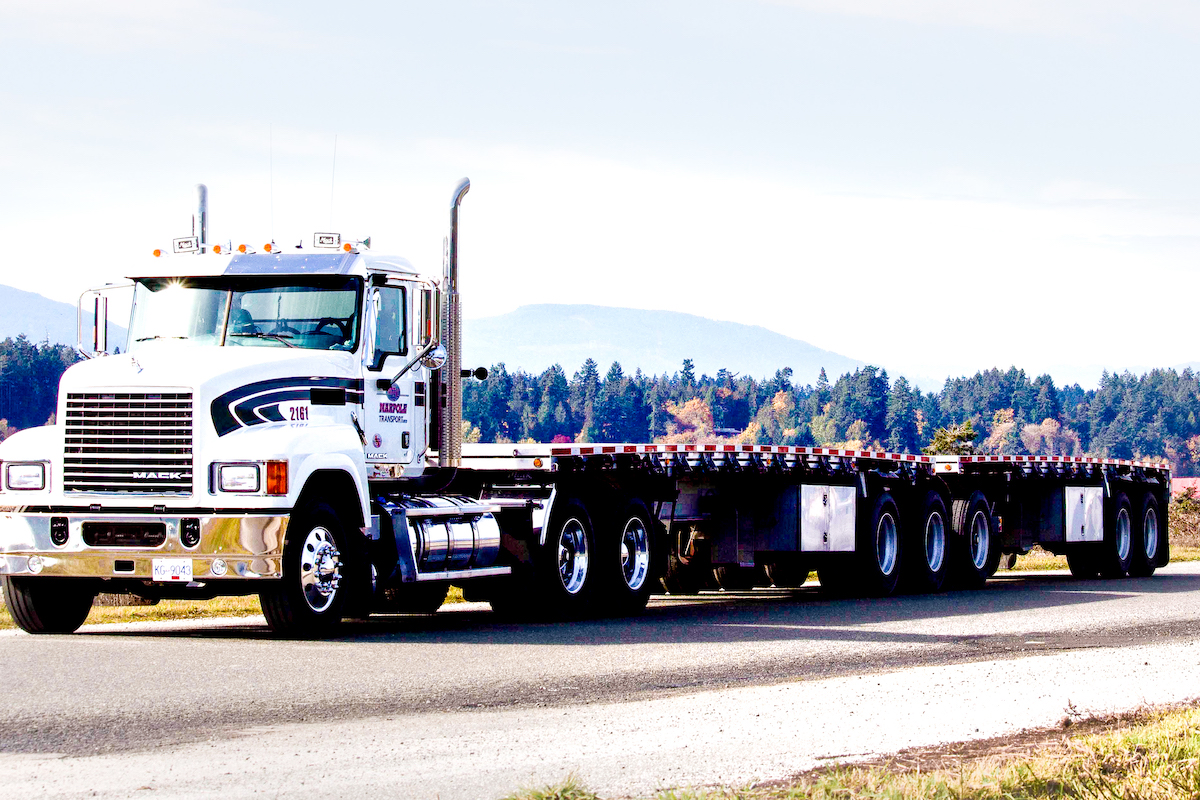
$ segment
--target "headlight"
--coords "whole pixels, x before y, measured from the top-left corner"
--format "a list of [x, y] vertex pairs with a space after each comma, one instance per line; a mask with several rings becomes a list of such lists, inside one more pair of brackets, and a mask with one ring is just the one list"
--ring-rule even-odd
[[43, 490], [46, 486], [46, 465], [42, 463], [10, 463], [5, 465], [5, 486], [11, 490]]
[[258, 464], [227, 464], [218, 466], [218, 487], [221, 492], [235, 492], [256, 493], [260, 491], [260, 472]]

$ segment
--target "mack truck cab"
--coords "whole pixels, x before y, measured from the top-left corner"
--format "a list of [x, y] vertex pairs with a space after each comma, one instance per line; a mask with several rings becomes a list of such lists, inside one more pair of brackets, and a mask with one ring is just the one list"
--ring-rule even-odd
[[151, 600], [259, 593], [269, 626], [293, 634], [322, 634], [346, 616], [364, 616], [385, 600], [398, 610], [434, 610], [454, 577], [500, 577], [498, 505], [443, 492], [455, 472], [461, 438], [457, 290], [457, 210], [470, 184], [464, 179], [454, 192], [443, 280], [425, 279], [403, 258], [374, 255], [366, 242], [343, 242], [339, 234], [317, 233], [311, 249], [219, 245], [207, 241], [207, 192], [201, 185], [193, 233], [133, 272], [129, 339], [119, 354], [104, 354], [107, 288], [86, 292], [80, 304], [94, 303], [96, 321], [85, 360], [68, 369], [61, 380], [55, 424], [16, 433], [0, 445], [0, 576], [12, 617], [28, 632], [66, 632], [83, 624], [97, 592], [130, 592]]

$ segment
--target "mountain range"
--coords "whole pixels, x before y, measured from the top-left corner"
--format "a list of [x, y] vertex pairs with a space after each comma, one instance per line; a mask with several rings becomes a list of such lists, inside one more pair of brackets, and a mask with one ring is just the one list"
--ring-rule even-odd
[[696, 373], [714, 375], [722, 368], [760, 378], [773, 376], [777, 370], [790, 366], [796, 383], [815, 383], [822, 366], [831, 380], [866, 363], [757, 326], [713, 320], [680, 312], [642, 310], [585, 305], [540, 304], [523, 306], [505, 315], [463, 320], [463, 366], [489, 366], [503, 361], [508, 368], [537, 373], [558, 362], [570, 375], [589, 357], [595, 359], [603, 375], [615, 360], [628, 375], [640, 368], [646, 374], [672, 374], [681, 369], [683, 358], [693, 359]]

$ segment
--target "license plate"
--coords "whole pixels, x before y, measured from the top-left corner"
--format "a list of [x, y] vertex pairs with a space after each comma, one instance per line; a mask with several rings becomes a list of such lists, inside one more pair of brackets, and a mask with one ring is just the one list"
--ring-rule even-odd
[[152, 562], [152, 580], [158, 582], [191, 582], [193, 578], [193, 564], [191, 558], [155, 558]]

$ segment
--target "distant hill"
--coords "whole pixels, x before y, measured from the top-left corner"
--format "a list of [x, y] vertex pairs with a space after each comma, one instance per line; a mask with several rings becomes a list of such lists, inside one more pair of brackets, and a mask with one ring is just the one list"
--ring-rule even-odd
[[[76, 306], [53, 300], [38, 294], [0, 285], [0, 335], [0, 339], [15, 338], [22, 333], [33, 342], [38, 343], [44, 341], [75, 346], [77, 330]], [[127, 331], [123, 326], [113, 324], [110, 315], [109, 338], [111, 343], [118, 343], [123, 350]], [[84, 323], [86, 332], [91, 326], [91, 313], [85, 313]]]
[[715, 375], [720, 368], [761, 378], [772, 376], [779, 368], [791, 367], [798, 383], [813, 383], [824, 366], [831, 381], [865, 363], [756, 326], [718, 321], [684, 313], [582, 305], [541, 304], [524, 306], [501, 316], [464, 320], [464, 367], [489, 366], [503, 361], [510, 370], [518, 368], [537, 373], [557, 362], [571, 375], [589, 356], [597, 361], [602, 376], [616, 360], [629, 375], [639, 368], [647, 374], [675, 373], [685, 357], [693, 359], [697, 374]]

